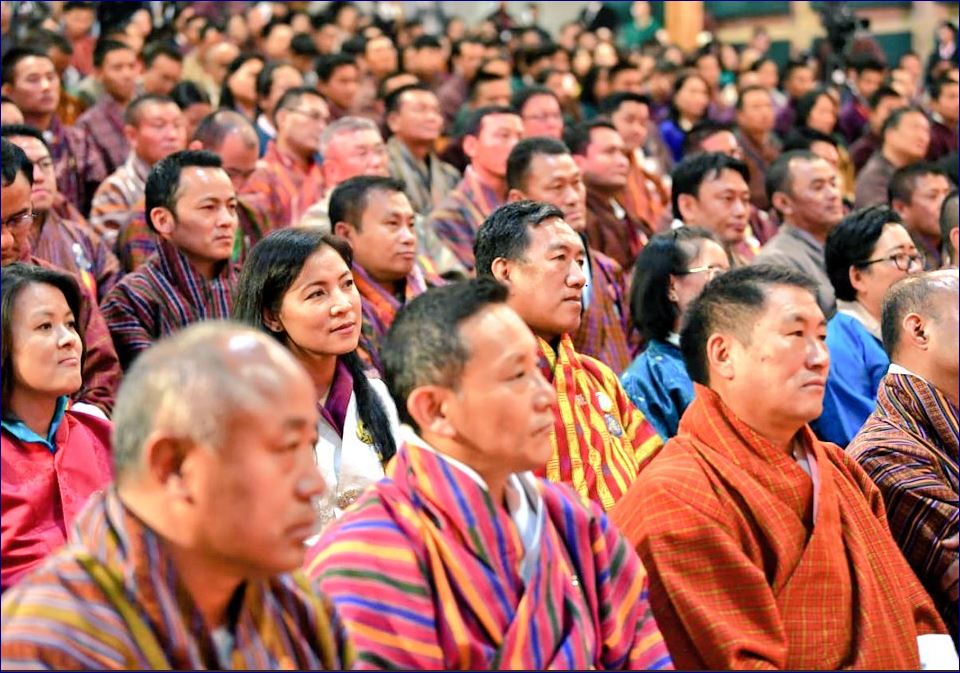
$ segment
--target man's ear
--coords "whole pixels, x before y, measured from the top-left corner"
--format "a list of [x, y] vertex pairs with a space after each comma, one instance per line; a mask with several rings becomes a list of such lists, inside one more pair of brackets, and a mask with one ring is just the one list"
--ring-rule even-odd
[[509, 287], [511, 286], [511, 280], [512, 264], [506, 258], [498, 257], [493, 260], [491, 264], [491, 271], [493, 278]]
[[472, 135], [466, 135], [463, 140], [462, 146], [465, 155], [472, 160], [476, 154], [478, 143], [477, 137]]
[[397, 117], [398, 112], [394, 111], [389, 113], [386, 117], [387, 126], [392, 133], [396, 133]]
[[891, 208], [896, 212], [902, 217], [904, 216], [908, 208], [908, 204], [904, 203], [901, 199], [896, 199], [896, 198], [891, 201]]
[[124, 125], [123, 132], [124, 136], [128, 143], [132, 146], [135, 144], [137, 137], [137, 128], [134, 126], [128, 124]]
[[446, 409], [449, 397], [453, 393], [449, 389], [433, 385], [417, 387], [409, 394], [406, 403], [408, 412], [422, 432], [442, 437], [453, 437], [458, 433], [447, 416]]
[[901, 339], [910, 343], [913, 348], [924, 351], [929, 350], [929, 339], [926, 333], [927, 327], [923, 318], [919, 315], [915, 313], [909, 313], [904, 317], [902, 322], [903, 334]]
[[734, 344], [734, 337], [727, 333], [714, 333], [708, 339], [706, 345], [707, 364], [711, 379], [718, 377], [730, 381], [734, 376], [733, 350]]
[[685, 223], [689, 225], [690, 221], [694, 221], [697, 210], [697, 200], [692, 194], [679, 194], [677, 202], [678, 208], [680, 212], [673, 214]]
[[187, 150], [195, 151], [204, 150], [203, 142], [199, 140], [193, 140], [188, 143]]
[[192, 496], [188, 474], [190, 469], [185, 469], [190, 456], [198, 448], [191, 440], [167, 436], [154, 431], [144, 443], [143, 456], [146, 477], [153, 484], [158, 485], [177, 500], [191, 500]]
[[355, 228], [349, 223], [343, 221], [339, 221], [334, 224], [332, 231], [335, 235], [344, 239], [352, 244], [355, 232]]
[[519, 190], [515, 188], [511, 188], [508, 192], [506, 200], [508, 202], [513, 202], [523, 200], [527, 198], [525, 194]]
[[792, 202], [788, 195], [778, 191], [773, 193], [771, 200], [772, 207], [773, 207], [785, 216], [792, 215]]
[[166, 207], [159, 206], [151, 209], [149, 215], [154, 227], [159, 235], [163, 238], [169, 238], [172, 234], [176, 225], [176, 221], [172, 212]]

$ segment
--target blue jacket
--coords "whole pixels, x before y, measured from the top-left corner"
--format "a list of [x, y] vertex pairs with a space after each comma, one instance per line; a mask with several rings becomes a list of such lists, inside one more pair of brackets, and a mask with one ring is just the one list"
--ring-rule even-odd
[[632, 402], [638, 407], [664, 440], [676, 435], [679, 421], [685, 410], [694, 398], [694, 389], [679, 348], [669, 343], [652, 339], [645, 350], [634, 360], [621, 377], [622, 384]]
[[826, 387], [822, 415], [812, 425], [817, 435], [825, 441], [834, 442], [843, 448], [852, 440], [868, 417], [875, 410], [878, 387], [889, 366], [889, 359], [882, 347], [881, 341], [871, 334], [858, 319], [844, 313], [838, 313], [828, 322], [826, 342], [829, 349], [831, 361]]

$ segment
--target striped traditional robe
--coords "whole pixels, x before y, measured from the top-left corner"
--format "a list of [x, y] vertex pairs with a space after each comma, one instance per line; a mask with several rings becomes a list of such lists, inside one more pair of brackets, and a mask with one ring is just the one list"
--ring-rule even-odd
[[891, 537], [879, 492], [860, 467], [835, 445], [819, 442], [807, 426], [797, 433], [798, 448], [805, 453], [814, 479], [786, 451], [773, 445], [736, 417], [713, 390], [696, 384], [695, 397], [680, 422], [679, 431], [635, 483], [610, 516], [637, 548], [650, 577], [650, 594], [654, 612], [674, 660], [682, 669], [916, 669], [920, 665], [917, 636], [946, 631], [933, 605]]
[[578, 353], [597, 359], [618, 374], [622, 373], [630, 364], [639, 341], [639, 335], [633, 327], [629, 314], [629, 299], [624, 292], [625, 284], [622, 270], [615, 260], [593, 249], [588, 249], [591, 279], [591, 294], [588, 304], [581, 317], [580, 325], [571, 337]]
[[415, 212], [426, 217], [455, 186], [461, 178], [459, 171], [451, 165], [442, 161], [434, 152], [429, 154], [425, 163], [415, 158], [404, 143], [395, 136], [387, 140], [390, 174], [404, 183], [404, 190]]
[[452, 250], [459, 260], [472, 275], [475, 269], [474, 243], [476, 239], [477, 232], [484, 221], [503, 202], [492, 188], [482, 183], [472, 167], [468, 166], [461, 181], [431, 212], [426, 224]]
[[278, 148], [275, 140], [270, 140], [265, 156], [258, 163], [257, 168], [244, 184], [239, 195], [256, 211], [264, 216], [266, 223], [266, 232], [295, 225], [307, 209], [323, 196], [324, 182], [320, 165], [314, 161], [305, 168]]
[[419, 261], [404, 281], [402, 302], [376, 281], [360, 265], [354, 264], [352, 269], [356, 285], [362, 299], [362, 317], [361, 340], [359, 346], [361, 357], [379, 371], [383, 371], [379, 353], [381, 344], [397, 313], [403, 305], [426, 291], [430, 287], [444, 284], [442, 280], [421, 268], [422, 261]]
[[542, 474], [551, 481], [569, 484], [583, 497], [598, 502], [607, 512], [625, 494], [641, 470], [661, 448], [662, 440], [640, 411], [630, 402], [617, 377], [606, 365], [590, 357], [577, 353], [569, 335], [563, 335], [556, 350], [540, 338], [541, 372], [556, 389], [557, 401], [554, 409], [555, 425], [551, 438], [553, 452]]
[[[93, 495], [74, 526], [69, 543], [4, 595], [0, 628], [0, 661], [4, 670], [31, 668], [90, 670], [172, 668], [176, 670], [222, 669], [212, 635], [177, 575], [177, 571], [161, 537], [138, 520], [111, 490]], [[299, 573], [246, 582], [238, 608], [234, 645], [227, 666], [232, 669], [339, 669], [351, 663], [342, 626], [330, 604]]]
[[236, 267], [228, 260], [224, 262], [218, 275], [209, 281], [199, 274], [184, 254], [167, 240], [160, 242], [157, 252], [140, 268], [124, 277], [105, 297], [102, 308], [122, 366], [127, 368], [139, 353], [150, 347], [155, 340], [175, 332], [195, 322], [212, 319], [230, 319], [233, 291], [236, 281]]
[[369, 489], [351, 510], [327, 529], [318, 544], [308, 554], [308, 573], [319, 580], [320, 588], [331, 597], [346, 626], [360, 668], [443, 669], [588, 669], [669, 669], [672, 664], [647, 605], [645, 572], [636, 557], [596, 505], [583, 506], [570, 491], [524, 474], [516, 476], [542, 497], [539, 556], [526, 583], [522, 577], [525, 550], [516, 526], [504, 507], [494, 502], [478, 479], [413, 438], [399, 450], [388, 470], [388, 478]]
[[884, 499], [890, 529], [907, 559], [935, 602], [955, 641], [957, 637], [957, 602], [951, 600], [939, 584], [949, 565], [957, 560], [959, 552], [942, 548], [942, 540], [958, 532], [958, 414], [958, 410], [940, 391], [920, 377], [901, 373], [890, 373], [880, 383], [876, 409], [846, 449], [854, 457], [878, 486]]

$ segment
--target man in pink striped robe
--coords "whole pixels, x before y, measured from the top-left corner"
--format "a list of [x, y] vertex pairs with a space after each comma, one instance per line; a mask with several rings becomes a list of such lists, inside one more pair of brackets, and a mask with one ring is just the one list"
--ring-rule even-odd
[[549, 459], [554, 391], [539, 372], [536, 338], [506, 302], [507, 289], [492, 280], [476, 280], [430, 290], [402, 308], [387, 337], [383, 353], [387, 383], [409, 428], [385, 479], [368, 490], [346, 514], [329, 528], [308, 554], [307, 568], [343, 618], [360, 668], [437, 669], [547, 668], [646, 669], [673, 668], [647, 601], [647, 577], [639, 561], [596, 504], [584, 505], [570, 489], [535, 478], [531, 471]]

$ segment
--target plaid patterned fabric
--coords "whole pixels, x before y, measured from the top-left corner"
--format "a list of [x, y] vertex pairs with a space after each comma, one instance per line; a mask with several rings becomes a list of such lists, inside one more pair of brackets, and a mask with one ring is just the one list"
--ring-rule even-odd
[[[115, 394], [121, 378], [121, 368], [103, 315], [98, 307], [95, 296], [88, 292], [81, 279], [76, 278], [82, 289], [80, 313], [76, 321], [83, 326], [83, 335], [84, 354], [82, 360], [82, 373], [83, 387], [71, 397], [74, 401], [87, 403], [96, 406], [109, 415], [113, 406]], [[21, 261], [61, 272], [66, 270], [46, 260], [33, 256], [29, 256]]]
[[949, 565], [957, 561], [959, 552], [941, 547], [944, 539], [958, 533], [958, 454], [960, 447], [958, 433], [958, 409], [936, 388], [920, 377], [902, 374], [888, 374], [882, 381], [879, 389], [876, 409], [847, 448], [847, 452], [863, 467], [879, 488], [884, 498], [889, 526], [903, 553], [935, 602], [955, 641], [957, 637], [957, 603], [950, 600], [939, 584]]
[[591, 279], [591, 295], [589, 303], [582, 315], [579, 327], [571, 336], [577, 353], [595, 358], [612, 369], [615, 373], [620, 374], [629, 366], [639, 343], [639, 335], [633, 327], [629, 312], [629, 299], [624, 293], [625, 282], [621, 268], [616, 262], [602, 253], [590, 249], [589, 256]]
[[257, 168], [244, 185], [241, 194], [249, 205], [264, 215], [268, 229], [262, 232], [264, 235], [270, 231], [295, 225], [308, 208], [323, 197], [324, 183], [320, 165], [315, 162], [305, 169], [291, 157], [280, 151], [274, 141], [270, 141], [265, 154], [259, 162]]
[[372, 486], [343, 517], [331, 525], [309, 554], [308, 573], [318, 578], [320, 588], [333, 599], [356, 651], [358, 668], [425, 670], [548, 669], [671, 669], [671, 661], [647, 605], [644, 570], [632, 552], [595, 503], [585, 508], [569, 490], [520, 474], [512, 483], [541, 495], [539, 553], [526, 582], [522, 576], [526, 550], [514, 521], [469, 474], [427, 448], [409, 442], [400, 447], [388, 470], [388, 478]]
[[139, 353], [150, 347], [155, 340], [202, 320], [230, 318], [233, 291], [236, 285], [237, 269], [231, 262], [223, 264], [219, 274], [210, 282], [197, 272], [184, 254], [166, 240], [160, 242], [157, 252], [141, 267], [124, 277], [105, 297], [102, 308], [122, 366], [126, 369]]
[[145, 186], [151, 167], [131, 152], [122, 166], [111, 174], [96, 191], [90, 213], [90, 225], [112, 246], [116, 241], [119, 231], [125, 228], [134, 217], [143, 214]]
[[636, 154], [631, 151], [628, 155], [630, 163], [626, 186], [621, 195], [621, 203], [634, 220], [645, 222], [651, 231], [658, 231], [667, 216], [670, 203], [670, 192], [665, 186], [661, 177], [646, 170], [637, 159]]
[[453, 252], [468, 271], [474, 273], [475, 261], [473, 248], [477, 233], [484, 220], [503, 202], [492, 188], [481, 183], [473, 168], [468, 166], [460, 183], [431, 211], [426, 224]]
[[630, 401], [613, 372], [604, 364], [587, 356], [577, 353], [569, 336], [563, 335], [556, 351], [546, 342], [539, 338], [542, 373], [557, 391], [557, 404], [554, 410], [555, 426], [551, 438], [553, 453], [542, 473], [548, 480], [571, 485], [580, 496], [598, 502], [606, 512], [626, 493], [638, 474], [661, 448], [663, 442], [649, 423]]
[[72, 126], [64, 126], [58, 117], [54, 117], [48, 130], [44, 132], [54, 163], [57, 185], [59, 193], [85, 215], [89, 212], [93, 195], [97, 187], [109, 174], [103, 163], [103, 157], [88, 134], [82, 129]]
[[614, 211], [611, 195], [588, 188], [587, 197], [587, 222], [586, 231], [590, 246], [613, 259], [624, 269], [632, 269], [635, 260], [653, 232], [652, 228], [646, 223], [637, 219], [625, 208], [620, 218]]
[[415, 212], [427, 216], [457, 184], [461, 178], [459, 171], [448, 163], [444, 162], [434, 153], [429, 154], [427, 163], [417, 160], [402, 142], [395, 136], [386, 141], [391, 175], [404, 183], [404, 190]]
[[359, 265], [354, 264], [352, 269], [355, 283], [362, 299], [362, 319], [361, 338], [358, 352], [364, 360], [382, 373], [383, 369], [379, 354], [381, 344], [402, 305], [423, 293], [429, 288], [444, 284], [443, 280], [427, 273], [417, 264], [403, 283], [403, 302], [376, 281]]
[[233, 645], [229, 661], [221, 662], [209, 625], [187, 593], [164, 540], [126, 509], [113, 489], [93, 495], [72, 530], [69, 544], [3, 596], [0, 653], [3, 670], [30, 668], [89, 670], [123, 669], [140, 670], [163, 668], [176, 670], [229, 669], [271, 670], [275, 669], [336, 670], [349, 667], [351, 656], [341, 624], [328, 600], [318, 595], [299, 574], [284, 574], [265, 579], [248, 581], [238, 600]]
[[880, 494], [863, 470], [837, 446], [819, 442], [807, 426], [796, 434], [797, 447], [807, 453], [813, 480], [790, 454], [770, 443], [732, 414], [716, 392], [697, 384], [694, 399], [681, 420], [678, 433], [640, 476], [612, 513], [612, 520], [637, 547], [650, 578], [653, 610], [677, 667], [685, 669], [916, 669], [919, 665], [917, 635], [944, 632], [942, 621], [890, 535]]
[[109, 174], [118, 169], [126, 160], [130, 151], [130, 145], [124, 133], [124, 107], [118, 103], [109, 94], [104, 94], [100, 101], [82, 114], [76, 122], [76, 126], [86, 132], [91, 141], [101, 154], [105, 170]]
[[34, 255], [76, 275], [92, 296], [102, 298], [119, 280], [122, 274], [118, 259], [98, 235], [90, 229], [75, 222], [63, 219], [56, 211], [52, 210], [46, 214], [46, 218], [39, 231], [30, 244]]

